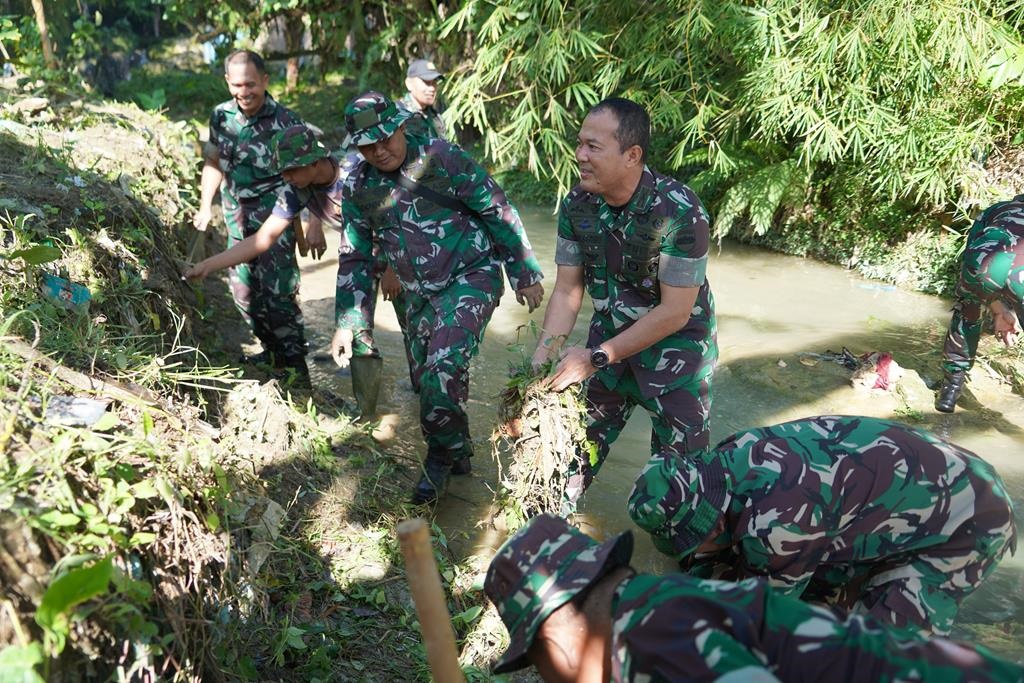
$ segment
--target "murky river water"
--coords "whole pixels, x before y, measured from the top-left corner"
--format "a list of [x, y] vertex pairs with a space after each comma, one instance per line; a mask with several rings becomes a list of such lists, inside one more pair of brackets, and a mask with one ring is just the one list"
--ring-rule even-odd
[[[942, 337], [949, 319], [948, 302], [864, 280], [840, 268], [726, 243], [711, 258], [708, 274], [716, 300], [719, 325], [720, 360], [714, 386], [713, 443], [737, 430], [820, 414], [863, 414], [889, 418], [916, 417], [919, 424], [981, 455], [996, 467], [1015, 499], [1018, 529], [1024, 530], [1024, 399], [1001, 389], [974, 391], [979, 400], [950, 416], [932, 411], [930, 394], [911, 397], [901, 404], [905, 412], [893, 414], [894, 401], [854, 392], [849, 383], [801, 364], [798, 353], [848, 349], [857, 354], [875, 350], [890, 351], [901, 365], [918, 371], [930, 381], [935, 380]], [[488, 516], [497, 475], [488, 440], [496, 419], [496, 396], [504, 385], [519, 327], [532, 319], [541, 324], [542, 309], [529, 316], [508, 292], [488, 328], [481, 352], [472, 365], [469, 413], [476, 447], [473, 476], [454, 478], [436, 516], [456, 553], [486, 555], [502, 538], [478, 523]], [[624, 506], [636, 474], [649, 456], [650, 418], [640, 409], [632, 417], [580, 507], [584, 528], [601, 538], [631, 527], [638, 533], [633, 564], [638, 570], [659, 573], [673, 571], [674, 564], [655, 550], [644, 533], [634, 528]], [[955, 636], [972, 640], [982, 631], [984, 641], [1004, 654], [1024, 661], [1024, 546], [1016, 557], [1005, 559], [990, 580], [964, 602]], [[378, 304], [377, 338], [386, 355], [381, 411], [390, 413], [398, 429], [397, 445], [418, 454], [423, 449], [418, 430], [418, 401], [407, 388], [407, 371], [397, 324], [390, 304]], [[335, 260], [303, 264], [303, 306], [314, 343], [326, 345], [331, 330]], [[554, 217], [545, 210], [525, 210], [522, 217], [545, 273], [546, 295], [554, 284]], [[571, 342], [584, 342], [591, 310], [586, 300]], [[334, 381], [336, 391], [349, 396], [348, 378]], [[329, 372], [328, 366], [320, 365], [317, 376]]]

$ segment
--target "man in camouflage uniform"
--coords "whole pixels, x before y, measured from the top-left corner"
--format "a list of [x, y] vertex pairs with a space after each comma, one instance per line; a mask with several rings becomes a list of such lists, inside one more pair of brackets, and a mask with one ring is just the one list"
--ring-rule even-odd
[[[212, 215], [212, 203], [219, 189], [227, 228], [229, 247], [256, 233], [270, 214], [284, 186], [282, 176], [271, 169], [269, 144], [275, 133], [302, 122], [297, 115], [277, 103], [265, 90], [269, 80], [263, 61], [256, 53], [245, 50], [232, 53], [225, 59], [225, 78], [233, 99], [216, 106], [210, 120], [209, 140], [204, 148], [205, 163], [202, 171], [200, 207], [192, 221], [197, 230], [205, 230]], [[229, 281], [235, 304], [263, 346], [264, 353], [248, 360], [271, 363], [276, 367], [291, 368], [308, 377], [305, 358], [306, 350], [302, 316], [298, 303], [299, 271], [294, 252], [296, 237], [291, 227], [281, 232], [274, 245], [251, 261], [241, 263], [231, 269]], [[309, 235], [310, 247], [322, 248], [322, 235]]]
[[410, 115], [381, 93], [369, 92], [352, 100], [345, 108], [346, 129], [366, 161], [360, 162], [344, 182], [342, 197], [344, 227], [336, 294], [336, 332], [331, 344], [334, 357], [341, 364], [351, 355], [354, 331], [372, 328], [374, 245], [378, 245], [398, 277], [407, 302], [405, 323], [410, 333], [420, 391], [421, 430], [427, 443], [427, 459], [413, 499], [419, 503], [436, 500], [454, 467], [466, 473], [473, 450], [465, 407], [468, 396], [468, 367], [503, 291], [502, 264], [519, 302], [533, 310], [543, 299], [542, 275], [516, 210], [487, 172], [461, 149], [442, 140], [407, 137], [403, 125]]
[[555, 257], [558, 268], [555, 286], [545, 316], [542, 334], [533, 361], [539, 367], [555, 354], [575, 325], [585, 288], [595, 304], [586, 347], [565, 350], [549, 382], [555, 392], [587, 379], [588, 439], [597, 445], [596, 456], [579, 453], [569, 477], [563, 514], [572, 512], [580, 495], [590, 484], [636, 405], [646, 408], [652, 419], [652, 452], [672, 452], [681, 456], [708, 447], [712, 372], [717, 356], [716, 325], [711, 289], [705, 276], [709, 242], [709, 219], [697, 196], [688, 187], [645, 166], [651, 121], [643, 108], [627, 99], [610, 98], [592, 108], [581, 125], [576, 152], [581, 181], [561, 203]]
[[972, 453], [921, 430], [877, 418], [822, 416], [739, 432], [710, 451], [685, 461], [662, 453], [651, 458], [628, 499], [633, 518], [652, 535], [658, 548], [680, 560], [681, 567], [699, 575], [732, 578], [763, 577], [787, 595], [844, 606], [896, 626], [948, 634], [962, 600], [992, 572], [1001, 557], [1016, 546], [1012, 504], [998, 475], [990, 465]]
[[1021, 329], [1016, 312], [1024, 307], [1024, 195], [1019, 195], [1011, 201], [997, 203], [985, 210], [974, 223], [968, 235], [952, 316], [943, 351], [944, 382], [937, 396], [935, 407], [942, 412], [952, 413], [967, 376], [973, 364], [981, 333], [983, 307], [987, 305], [992, 314], [996, 336], [1008, 347], [1014, 344]]
[[438, 70], [432, 60], [418, 59], [411, 62], [407, 70], [407, 77], [405, 83], [408, 92], [398, 101], [398, 105], [413, 114], [406, 122], [406, 133], [419, 137], [448, 140], [447, 130], [439, 106], [438, 87], [444, 74]]
[[[271, 148], [275, 166], [289, 184], [273, 209], [272, 216], [291, 221], [306, 207], [310, 213], [310, 224], [321, 229], [324, 224], [339, 231], [343, 228], [342, 207], [342, 191], [345, 181], [363, 158], [356, 152], [349, 153], [338, 163], [317, 139], [315, 133], [306, 126], [294, 126], [276, 135], [272, 141]], [[370, 419], [376, 414], [382, 371], [383, 357], [374, 342], [371, 329], [361, 329], [354, 333], [352, 356], [349, 360], [353, 391], [360, 417]], [[375, 291], [371, 296], [371, 324], [376, 298]], [[377, 270], [383, 270], [385, 263], [378, 261]]]
[[882, 624], [870, 617], [844, 615], [839, 611], [809, 605], [770, 589], [765, 582], [753, 578], [739, 583], [699, 579], [681, 574], [665, 576], [637, 575], [629, 566], [633, 543], [630, 531], [600, 544], [555, 516], [545, 515], [533, 519], [498, 551], [487, 572], [484, 588], [509, 631], [510, 644], [493, 671], [504, 674], [533, 664], [548, 683], [571, 681], [659, 682], [716, 681], [721, 683], [818, 682], [825, 683], [909, 681], [952, 683], [956, 681], [1022, 683], [1024, 668], [995, 657], [984, 648], [940, 638], [925, 639]]

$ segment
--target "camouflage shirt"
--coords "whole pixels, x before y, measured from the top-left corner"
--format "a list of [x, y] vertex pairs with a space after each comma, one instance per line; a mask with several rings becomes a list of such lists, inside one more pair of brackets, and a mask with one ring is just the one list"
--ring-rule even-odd
[[998, 299], [1003, 299], [1012, 306], [1012, 302], [1024, 302], [1024, 194], [1011, 201], [998, 203], [987, 209], [974, 223], [968, 235], [957, 293], [959, 299], [968, 303], [986, 304]]
[[983, 648], [963, 645], [941, 638], [924, 639], [897, 632], [866, 616], [839, 617], [835, 611], [801, 602], [770, 589], [762, 580], [749, 579], [739, 583], [703, 580], [680, 574], [665, 576], [639, 575], [619, 583], [612, 600], [612, 681], [621, 682], [717, 681], [721, 683], [763, 683], [783, 681], [826, 681], [833, 683], [916, 681], [951, 683], [958, 681], [1021, 683], [1024, 679], [1024, 668], [998, 659]]
[[645, 168], [638, 187], [627, 205], [617, 212], [600, 196], [575, 187], [563, 201], [560, 208], [555, 260], [558, 265], [582, 266], [585, 284], [595, 306], [587, 345], [593, 347], [619, 334], [661, 302], [659, 283], [680, 287], [698, 287], [699, 291], [688, 321], [682, 328], [622, 362], [608, 366], [597, 375], [611, 389], [628, 366], [633, 372], [644, 396], [650, 398], [711, 375], [718, 354], [713, 299], [706, 275], [709, 241], [709, 217], [695, 194], [680, 182]]
[[[726, 534], [732, 534], [733, 549], [716, 554], [699, 556], [693, 572], [706, 577], [718, 562], [733, 569], [723, 576], [739, 578], [762, 576], [789, 594], [799, 597], [812, 579], [839, 586], [887, 559], [911, 556], [941, 545], [944, 556], [997, 556], [1016, 543], [1011, 501], [993, 467], [972, 453], [921, 430], [877, 418], [821, 416], [740, 432], [720, 443], [714, 451], [722, 458], [731, 498], [727, 511]], [[978, 577], [963, 577], [965, 586]]]
[[225, 177], [221, 187], [221, 192], [240, 201], [256, 200], [268, 193], [276, 193], [285, 185], [280, 175], [270, 171], [271, 165], [270, 141], [277, 132], [303, 122], [295, 113], [278, 103], [267, 93], [263, 107], [251, 118], [242, 113], [233, 99], [217, 106], [212, 113], [209, 126], [209, 139], [204, 148], [204, 155], [208, 158], [216, 158]]
[[456, 307], [458, 302], [441, 300], [452, 285], [458, 284], [485, 289], [496, 298], [501, 294], [500, 268], [503, 264], [513, 290], [539, 283], [543, 277], [518, 214], [501, 189], [479, 164], [460, 148], [444, 141], [407, 136], [408, 151], [400, 173], [437, 193], [462, 202], [464, 209], [458, 211], [438, 204], [403, 187], [393, 174], [385, 174], [361, 160], [343, 185], [343, 227], [336, 295], [336, 327], [365, 330], [372, 320], [372, 268], [374, 243], [378, 243], [405, 291], [435, 301], [435, 307]]
[[433, 106], [423, 109], [410, 93], [407, 94], [397, 102], [398, 106], [414, 114], [411, 118], [406, 121], [406, 132], [415, 136], [427, 138], [436, 138], [444, 140], [448, 139], [442, 112]]

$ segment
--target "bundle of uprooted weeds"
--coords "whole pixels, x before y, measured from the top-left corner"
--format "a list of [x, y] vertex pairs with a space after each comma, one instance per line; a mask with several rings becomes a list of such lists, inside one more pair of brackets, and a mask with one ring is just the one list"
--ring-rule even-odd
[[[548, 512], [557, 514], [560, 510], [571, 463], [579, 451], [586, 452], [590, 449], [586, 437], [586, 409], [581, 386], [577, 385], [560, 392], [552, 392], [544, 382], [551, 372], [553, 362], [536, 369], [527, 362], [511, 369], [509, 382], [499, 398], [499, 426], [492, 439], [499, 465], [500, 501], [510, 531], [535, 515]], [[503, 470], [499, 453], [503, 442], [508, 445], [507, 471]]]

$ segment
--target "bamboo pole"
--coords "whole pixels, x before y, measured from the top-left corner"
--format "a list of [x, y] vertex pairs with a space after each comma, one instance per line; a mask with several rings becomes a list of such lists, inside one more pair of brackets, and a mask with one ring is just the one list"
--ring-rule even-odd
[[54, 53], [48, 30], [44, 8], [43, 4], [43, 0], [32, 0], [32, 4], [38, 28], [40, 35], [45, 64], [50, 69], [56, 69], [58, 65]]
[[407, 576], [417, 613], [430, 667], [436, 683], [464, 683], [465, 679], [458, 662], [455, 638], [439, 573], [433, 555], [427, 523], [421, 517], [400, 522], [397, 529], [403, 555], [405, 559]]

